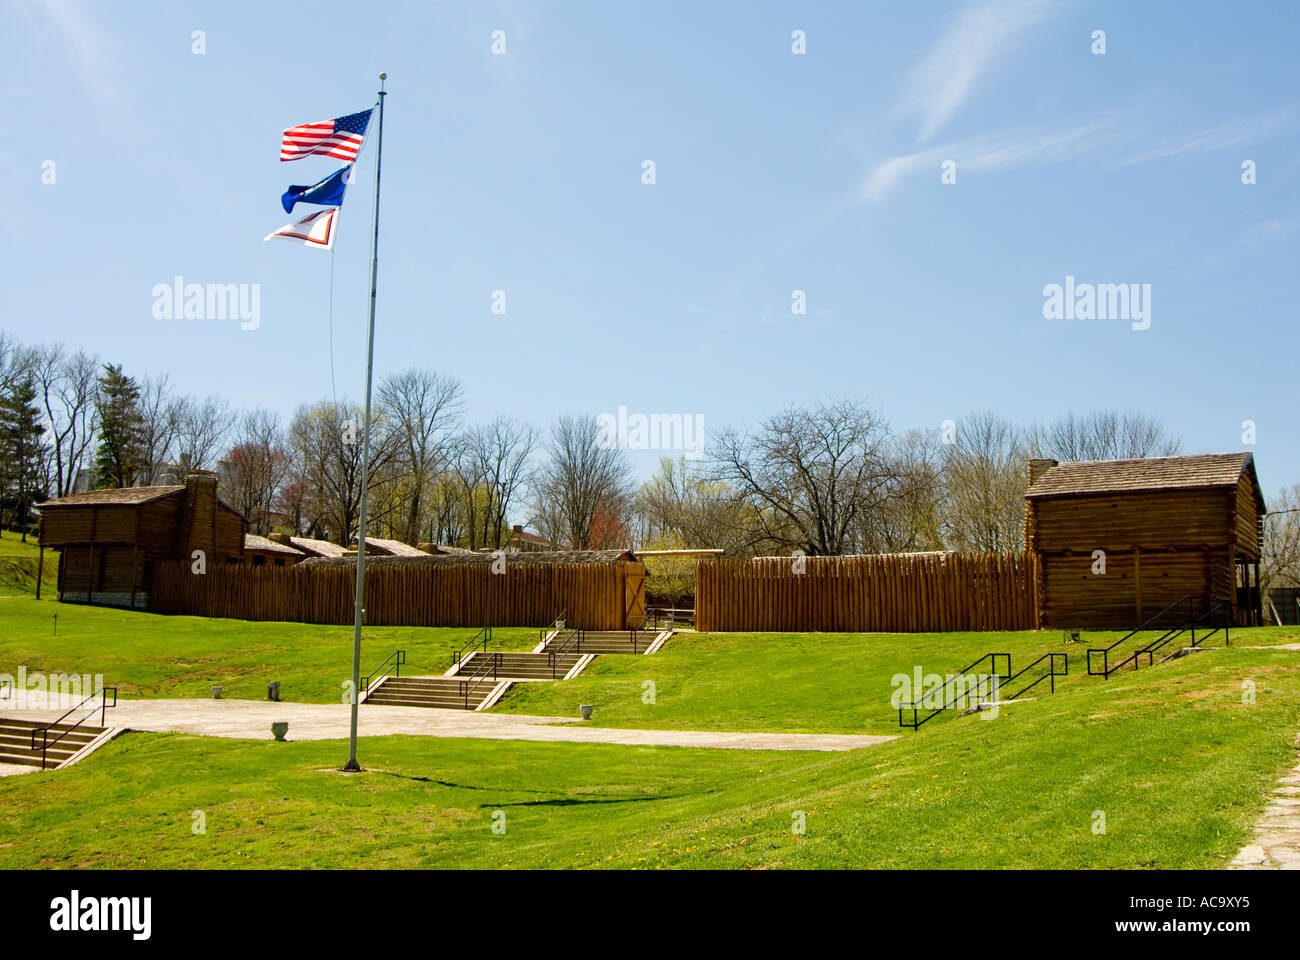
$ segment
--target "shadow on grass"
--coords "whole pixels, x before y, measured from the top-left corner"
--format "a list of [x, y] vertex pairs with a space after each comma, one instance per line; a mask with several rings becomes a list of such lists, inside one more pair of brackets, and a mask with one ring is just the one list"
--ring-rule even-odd
[[650, 801], [676, 799], [686, 796], [686, 794], [667, 794], [663, 795], [649, 795], [633, 797], [598, 799], [591, 799], [567, 797], [544, 800], [533, 800], [481, 805], [483, 809], [508, 807], [541, 806], [561, 807], [587, 805], [603, 805], [646, 802]]

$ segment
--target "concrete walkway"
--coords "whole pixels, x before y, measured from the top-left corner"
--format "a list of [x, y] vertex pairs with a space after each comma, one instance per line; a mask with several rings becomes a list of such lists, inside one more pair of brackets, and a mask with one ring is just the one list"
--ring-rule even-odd
[[[1293, 769], [1281, 778], [1260, 819], [1255, 826], [1255, 835], [1251, 843], [1244, 847], [1229, 865], [1229, 869], [1245, 869], [1254, 870], [1267, 869], [1300, 870], [1300, 762]], [[1296, 737], [1296, 747], [1300, 750], [1300, 737]]]
[[[844, 751], [867, 747], [892, 740], [897, 736], [686, 731], [600, 728], [575, 718], [543, 717], [362, 704], [359, 711], [359, 736], [414, 735], [445, 737], [791, 751]], [[272, 739], [271, 722], [289, 721], [288, 740], [343, 739], [349, 735], [350, 711], [345, 704], [274, 703], [261, 701], [164, 699], [160, 700], [122, 700], [107, 712], [107, 725], [136, 731], [173, 732], [241, 739]], [[3, 715], [17, 719], [44, 721], [56, 719], [59, 711], [2, 709]]]

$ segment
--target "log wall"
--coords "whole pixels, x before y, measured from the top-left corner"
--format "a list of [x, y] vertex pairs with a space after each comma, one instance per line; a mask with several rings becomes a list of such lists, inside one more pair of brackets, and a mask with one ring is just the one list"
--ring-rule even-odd
[[749, 561], [707, 560], [696, 565], [696, 628], [702, 631], [924, 632], [1033, 629], [1037, 623], [1033, 558], [1024, 554], [925, 554], [835, 557], [765, 558]]
[[[568, 626], [592, 629], [626, 629], [626, 583], [629, 572], [644, 574], [641, 563], [626, 562], [617, 564], [509, 563], [503, 573], [492, 573], [490, 564], [367, 567], [366, 574], [366, 623], [373, 625], [437, 626], [544, 626], [564, 610]], [[306, 566], [253, 568], [242, 565], [209, 565], [205, 575], [192, 574], [189, 563], [155, 563], [149, 607], [156, 612], [254, 620], [278, 620], [326, 624], [352, 623], [356, 568]]]

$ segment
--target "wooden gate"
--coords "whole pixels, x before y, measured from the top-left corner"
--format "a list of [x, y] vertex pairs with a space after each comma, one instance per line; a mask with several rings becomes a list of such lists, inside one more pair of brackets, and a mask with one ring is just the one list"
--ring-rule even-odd
[[625, 627], [630, 628], [639, 628], [645, 620], [646, 614], [646, 602], [645, 587], [646, 573], [644, 564], [627, 564], [625, 570], [626, 574], [625, 587]]

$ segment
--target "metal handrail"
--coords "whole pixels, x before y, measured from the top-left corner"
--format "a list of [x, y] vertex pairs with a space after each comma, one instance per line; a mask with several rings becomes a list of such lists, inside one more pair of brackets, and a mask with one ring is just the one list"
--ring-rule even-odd
[[575, 629], [566, 635], [564, 640], [557, 649], [547, 649], [548, 663], [552, 671], [552, 680], [557, 679], [557, 666], [559, 659], [566, 655], [570, 646], [574, 647], [573, 653], [580, 653], [582, 640], [586, 631]]
[[[1225, 629], [1225, 637], [1229, 636], [1227, 618], [1222, 626], [1217, 626], [1198, 640], [1195, 631], [1198, 622], [1222, 609], [1227, 609], [1230, 601], [1203, 595], [1187, 595], [1146, 620], [1142, 624], [1105, 648], [1090, 648], [1087, 652], [1086, 666], [1088, 674], [1107, 678], [1132, 662], [1134, 670], [1139, 669], [1141, 657], [1146, 656], [1149, 666], [1154, 665], [1154, 652], [1190, 630], [1193, 648], [1221, 629]], [[1136, 649], [1113, 667], [1109, 663], [1109, 654], [1111, 650], [1143, 631], [1171, 612], [1184, 605], [1188, 608], [1186, 618], [1174, 626], [1168, 628], [1159, 636], [1142, 647]], [[1093, 667], [1094, 654], [1102, 654], [1102, 669], [1099, 673]], [[1206, 609], [1198, 614], [1196, 605], [1200, 601], [1206, 602]]]
[[1229, 615], [1223, 617], [1223, 623], [1219, 625], [1210, 624], [1215, 628], [1206, 633], [1198, 640], [1195, 635], [1195, 624], [1191, 624], [1192, 634], [1192, 646], [1196, 647], [1207, 640], [1221, 629], [1225, 632], [1225, 646], [1230, 646], [1231, 606], [1231, 600], [1221, 598], [1212, 604], [1202, 617], [1207, 618], [1221, 610]]
[[[990, 661], [991, 676], [997, 676], [1001, 683], [1011, 676], [1011, 661], [1009, 653], [997, 653], [991, 652], [985, 654], [972, 663], [953, 674], [933, 693], [940, 693], [957, 680], [962, 679], [974, 668], [986, 660]], [[932, 710], [934, 711], [923, 718], [919, 718], [919, 710], [929, 708], [921, 701], [900, 702], [898, 708], [900, 726], [916, 730], [922, 724], [945, 710], [954, 708], [956, 704], [948, 701], [945, 694], [943, 705]], [[1006, 675], [999, 673], [997, 665], [1000, 657], [1006, 659]], [[903, 712], [906, 708], [912, 710], [912, 720], [910, 724], [904, 721]], [[983, 681], [977, 678], [976, 696], [980, 697], [980, 685]]]
[[488, 653], [484, 650], [485, 656], [483, 663], [468, 678], [460, 680], [459, 687], [459, 695], [464, 698], [465, 708], [468, 709], [471, 694], [486, 680], [490, 669], [491, 676], [494, 682], [498, 679], [499, 670], [502, 654], [498, 652]]
[[488, 626], [480, 629], [471, 640], [466, 643], [454, 656], [453, 665], [458, 667], [465, 658], [466, 654], [481, 643], [483, 648], [483, 652], [487, 654], [487, 646], [492, 638], [492, 628]]
[[[1004, 701], [1017, 699], [1044, 680], [1050, 680], [1051, 693], [1055, 693], [1055, 678], [1059, 676], [1068, 676], [1069, 659], [1067, 653], [1057, 652], [1051, 652], [1039, 658], [1035, 661], [1001, 682], [1002, 687], [1007, 686], [1045, 660], [1049, 661], [1048, 671], [1011, 696], [1003, 696], [999, 695], [999, 699]], [[1056, 670], [1057, 658], [1062, 658], [1063, 668], [1059, 674]]]
[[362, 693], [368, 693], [371, 686], [371, 681], [377, 676], [382, 677], [387, 675], [389, 669], [394, 669], [394, 677], [400, 677], [400, 667], [406, 663], [406, 654], [404, 650], [396, 650], [377, 668], [364, 678]]
[[31, 750], [35, 752], [37, 734], [41, 735], [41, 769], [47, 766], [47, 752], [49, 747], [57, 743], [82, 724], [93, 715], [93, 710], [53, 738], [49, 739], [50, 731], [73, 713], [98, 696], [101, 700], [100, 707], [101, 719], [100, 726], [104, 727], [106, 710], [110, 705], [107, 701], [107, 694], [110, 689], [113, 694], [112, 708], [117, 706], [117, 687], [102, 687], [99, 691], [93, 692], [84, 698], [76, 705], [50, 724], [33, 730], [31, 737]]
[[539, 628], [539, 643], [544, 641], [546, 633], [549, 631], [558, 629], [560, 624], [564, 623], [567, 617], [567, 608], [565, 608], [552, 620], [550, 626]]
[[[660, 629], [662, 624], [666, 624], [669, 629], [673, 628], [677, 623], [685, 623], [694, 624], [694, 608], [654, 607], [648, 607], [646, 618], [643, 622], [643, 629], [645, 623], [652, 623], [655, 629]], [[689, 614], [689, 617], [677, 617], [678, 613]]]

